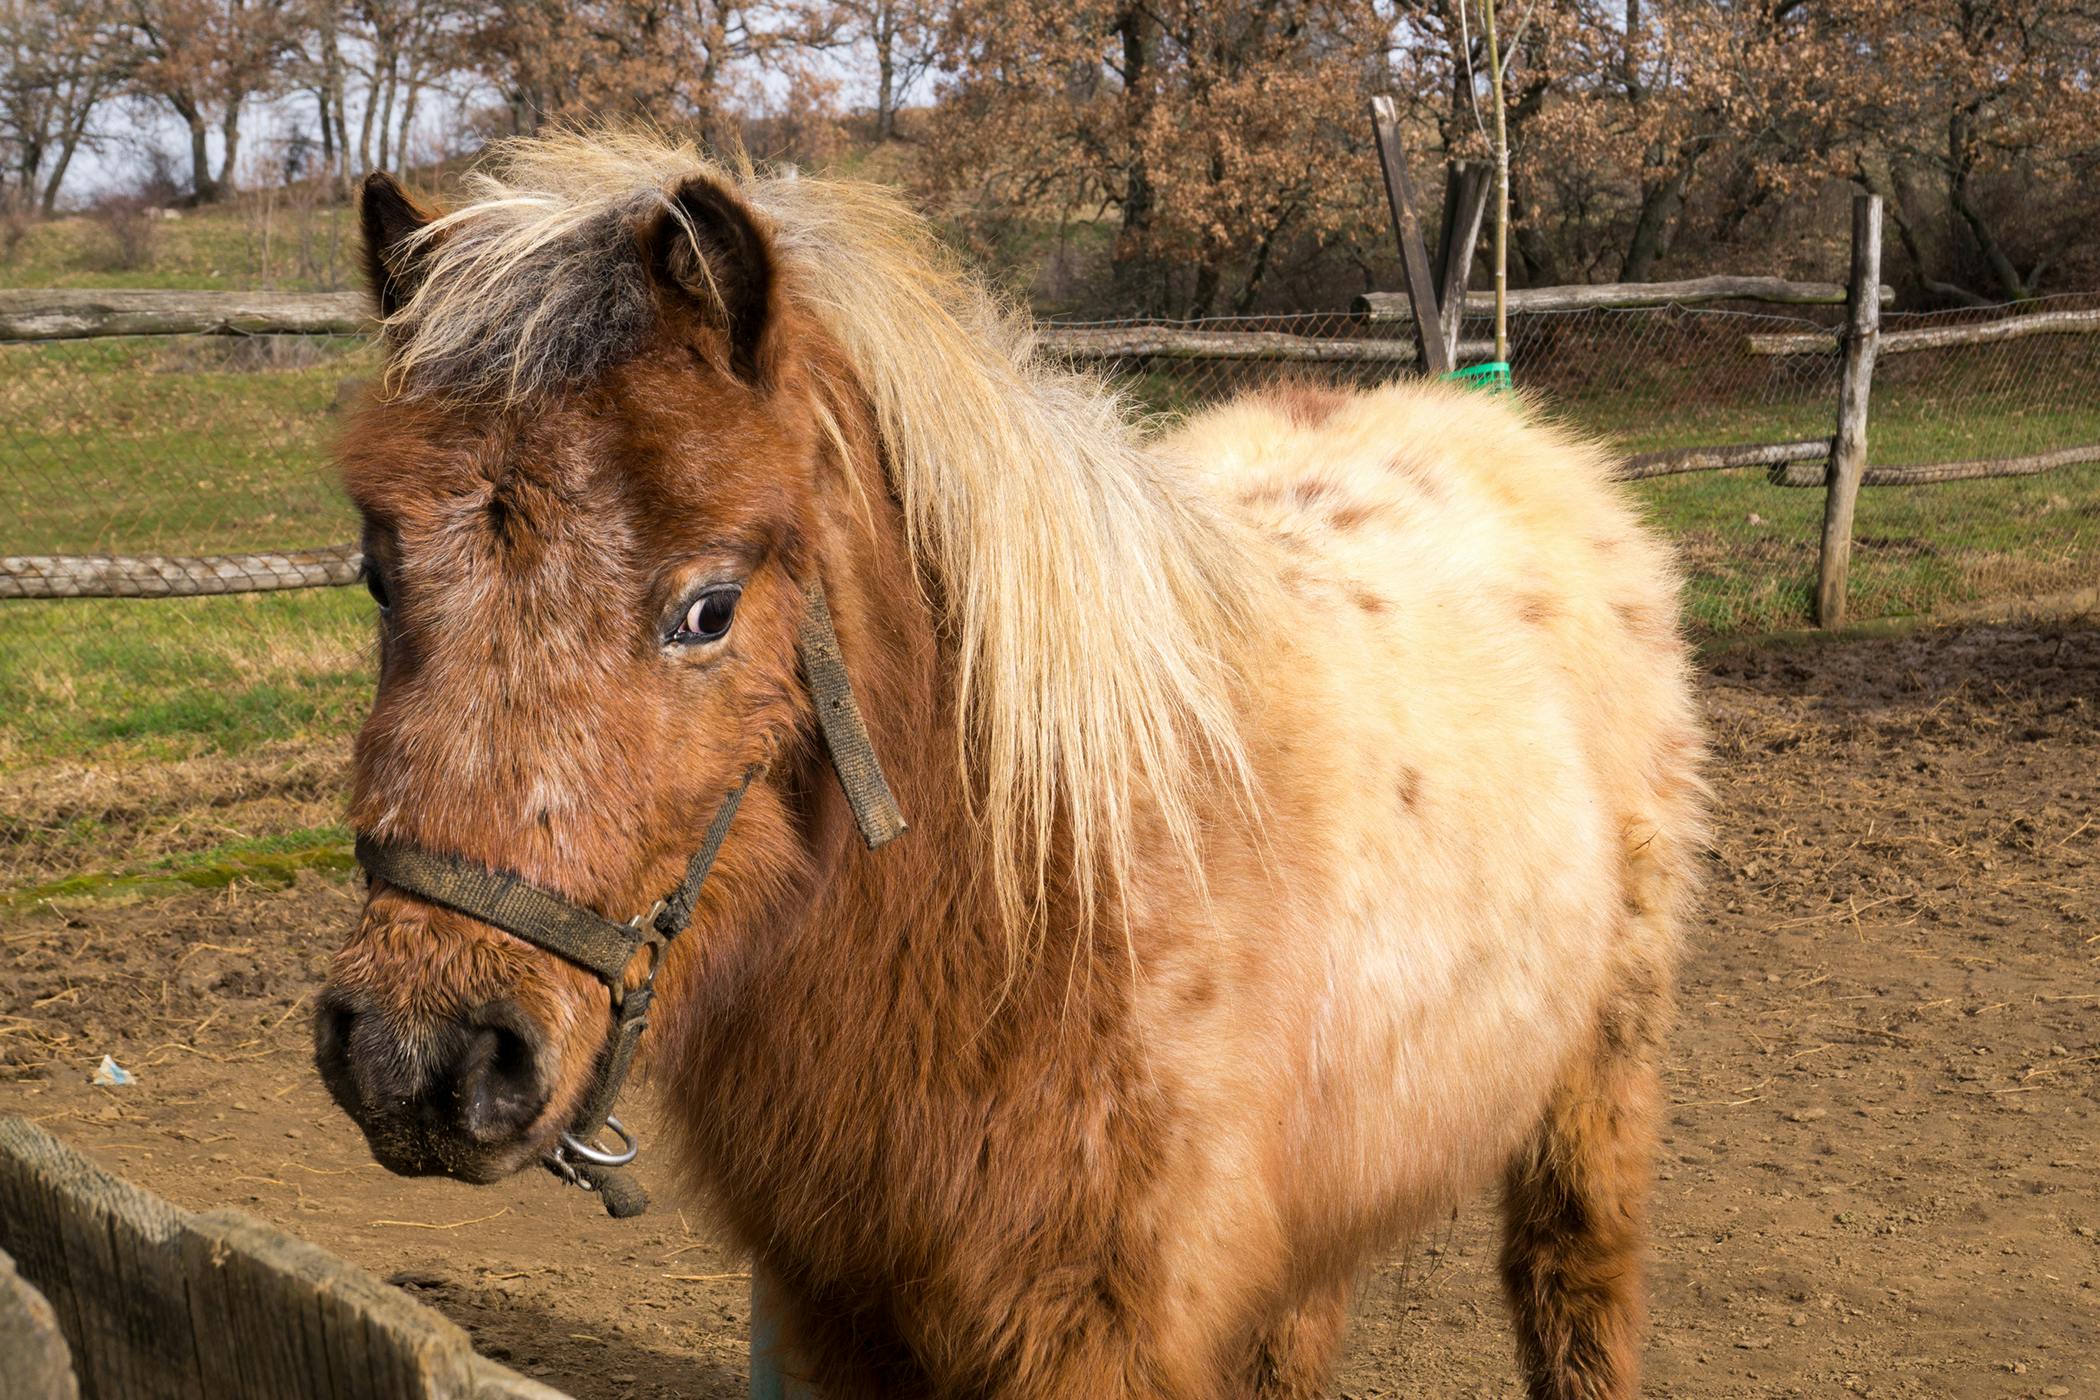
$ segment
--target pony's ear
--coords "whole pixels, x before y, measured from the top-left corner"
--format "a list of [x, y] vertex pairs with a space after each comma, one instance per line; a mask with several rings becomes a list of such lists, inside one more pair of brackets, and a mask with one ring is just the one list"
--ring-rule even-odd
[[711, 178], [696, 175], [685, 179], [671, 195], [671, 205], [641, 232], [653, 275], [661, 284], [689, 300], [726, 337], [731, 371], [748, 382], [761, 383], [769, 377], [776, 271], [770, 240], [742, 201]]
[[411, 297], [420, 279], [420, 255], [429, 245], [406, 249], [407, 240], [436, 217], [419, 206], [390, 174], [374, 172], [363, 183], [359, 203], [367, 283], [380, 316], [390, 316]]

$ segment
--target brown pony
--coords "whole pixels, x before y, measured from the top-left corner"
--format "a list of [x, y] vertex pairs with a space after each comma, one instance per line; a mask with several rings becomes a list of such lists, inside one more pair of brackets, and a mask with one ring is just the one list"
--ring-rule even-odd
[[[1644, 1209], [1676, 933], [1701, 826], [1698, 748], [1668, 557], [1608, 482], [1609, 462], [1511, 400], [1426, 386], [1257, 393], [1168, 431], [1141, 431], [1104, 387], [1036, 355], [1025, 325], [948, 264], [916, 220], [868, 188], [716, 166], [692, 150], [600, 135], [517, 145], [465, 206], [436, 217], [375, 176], [362, 213], [390, 369], [340, 451], [381, 610], [379, 693], [356, 747], [352, 822], [362, 833], [507, 872], [618, 921], [672, 889], [726, 794], [760, 764], [686, 934], [671, 946], [642, 1052], [691, 1188], [778, 1285], [792, 1354], [826, 1396], [1314, 1396], [1327, 1383], [1367, 1263], [1468, 1193], [1500, 1180], [1504, 1276], [1533, 1396], [1627, 1397], [1637, 1389]], [[333, 968], [316, 1028], [320, 1069], [388, 1167], [487, 1182], [544, 1157], [592, 1089], [610, 1026], [607, 987], [561, 958], [379, 879]], [[874, 746], [913, 830], [871, 853], [825, 756], [796, 649], [810, 584], [821, 582]]]

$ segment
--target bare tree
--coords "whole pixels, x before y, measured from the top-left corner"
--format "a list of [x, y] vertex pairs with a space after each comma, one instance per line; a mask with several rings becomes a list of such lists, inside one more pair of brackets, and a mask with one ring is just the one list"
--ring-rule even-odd
[[67, 173], [79, 151], [91, 141], [94, 115], [120, 89], [127, 75], [129, 56], [120, 19], [111, 0], [0, 0], [0, 135], [8, 150], [12, 191], [0, 186], [0, 203], [53, 213]]
[[[292, 0], [129, 0], [129, 19], [138, 39], [132, 82], [141, 94], [167, 104], [185, 124], [190, 140], [192, 194], [200, 203], [217, 199], [234, 190], [244, 106], [253, 98], [277, 91], [287, 70], [285, 60], [299, 51], [300, 26], [307, 16]], [[209, 135], [215, 117], [221, 139], [221, 163], [215, 175], [209, 161]]]
[[940, 9], [930, 0], [837, 0], [832, 10], [840, 39], [872, 57], [876, 90], [876, 138], [881, 141], [896, 139], [898, 106], [932, 67], [938, 55]]

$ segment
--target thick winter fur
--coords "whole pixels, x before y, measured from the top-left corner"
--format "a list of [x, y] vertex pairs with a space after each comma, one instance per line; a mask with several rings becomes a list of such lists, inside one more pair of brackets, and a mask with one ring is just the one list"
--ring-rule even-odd
[[[1670, 559], [1608, 482], [1605, 457], [1513, 401], [1432, 386], [1260, 393], [1147, 437], [1099, 385], [1035, 361], [1022, 328], [934, 254], [923, 230], [882, 197], [855, 187], [764, 177], [628, 138], [526, 146], [478, 201], [406, 237], [392, 386], [346, 437], [343, 468], [391, 595], [379, 699], [358, 745], [356, 825], [504, 866], [624, 919], [667, 887], [743, 765], [767, 757], [688, 936], [673, 949], [646, 1047], [692, 1188], [779, 1281], [795, 1350], [827, 1396], [1296, 1396], [1322, 1393], [1360, 1271], [1436, 1212], [1496, 1181], [1506, 1200], [1505, 1276], [1535, 1396], [1625, 1397], [1637, 1386], [1641, 1215], [1677, 932], [1701, 835], [1698, 751]], [[377, 1012], [355, 1052], [399, 1069], [480, 1004], [510, 999], [546, 1033], [550, 1099], [516, 1143], [430, 1148], [456, 1174], [481, 1178], [531, 1160], [574, 1111], [608, 1020], [604, 990], [542, 953], [379, 887], [331, 982]], [[877, 854], [864, 851], [819, 747], [793, 653], [803, 582], [823, 578], [862, 709], [913, 831]], [[695, 237], [698, 281], [651, 257], [696, 176], [737, 200], [770, 278], [755, 377], [731, 363], [753, 255], [737, 238]], [[730, 638], [703, 656], [661, 647], [662, 621], [695, 584], [720, 575], [746, 589]], [[631, 255], [651, 314], [594, 323], [549, 279]], [[603, 355], [549, 346], [597, 323], [621, 342]], [[626, 307], [626, 272], [596, 278]]]

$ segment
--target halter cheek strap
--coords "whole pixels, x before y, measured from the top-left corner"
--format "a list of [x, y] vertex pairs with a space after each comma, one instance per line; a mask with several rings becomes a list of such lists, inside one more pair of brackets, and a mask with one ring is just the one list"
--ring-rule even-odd
[[[599, 1191], [610, 1214], [620, 1218], [644, 1212], [647, 1194], [620, 1169], [638, 1155], [638, 1142], [611, 1112], [645, 1029], [655, 981], [669, 944], [685, 931], [745, 794], [766, 768], [760, 763], [747, 769], [719, 806], [679, 885], [647, 912], [621, 924], [505, 871], [493, 870], [451, 854], [358, 836], [355, 856], [370, 877], [503, 930], [594, 974], [609, 990], [614, 1019], [591, 1090], [545, 1165], [570, 1183]], [[827, 750], [868, 849], [878, 849], [908, 828], [878, 762], [850, 685], [821, 585], [810, 584], [798, 650]], [[637, 988], [626, 988], [628, 969], [645, 948], [650, 958]], [[599, 1135], [609, 1126], [623, 1144], [611, 1152], [598, 1145]]]

